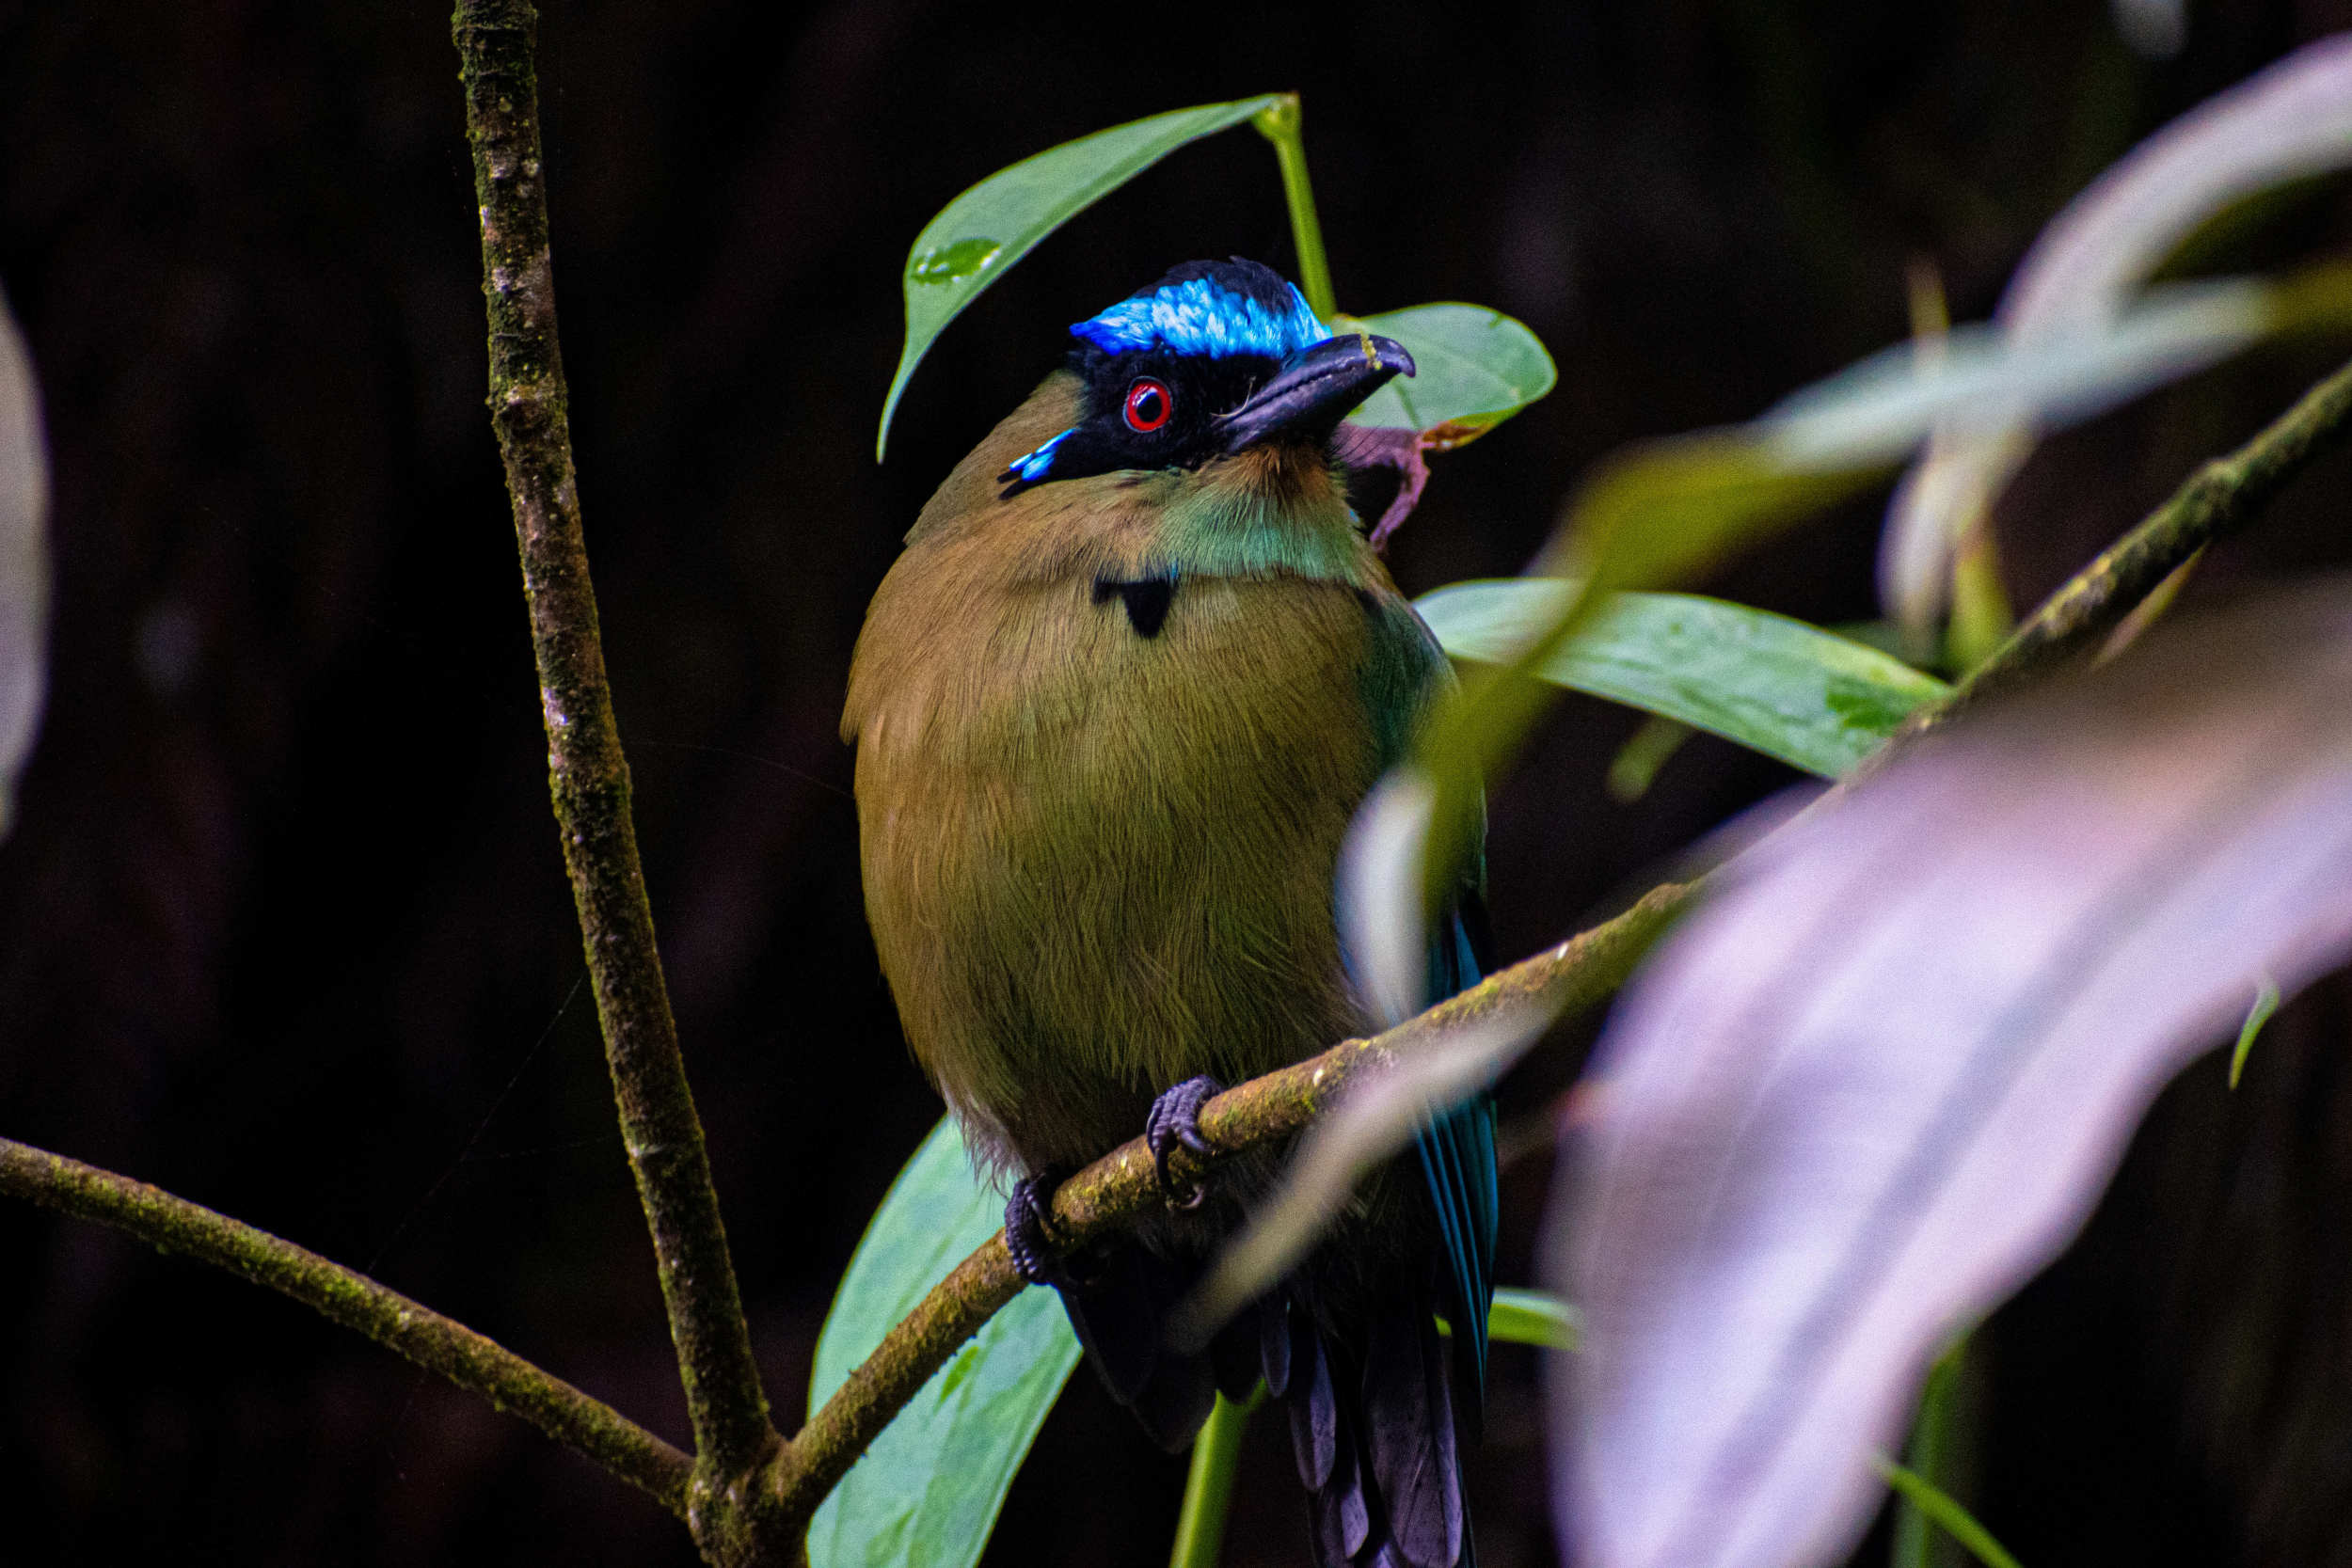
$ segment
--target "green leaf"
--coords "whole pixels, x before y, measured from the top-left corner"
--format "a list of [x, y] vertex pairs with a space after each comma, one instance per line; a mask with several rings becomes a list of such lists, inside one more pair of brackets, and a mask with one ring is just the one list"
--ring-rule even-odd
[[1050, 232], [1170, 152], [1195, 140], [1223, 131], [1283, 102], [1275, 94], [1168, 112], [1063, 143], [991, 175], [954, 198], [917, 234], [903, 273], [907, 329], [901, 356], [885, 401], [875, 450], [882, 460], [892, 415], [916, 365], [949, 322]]
[[1489, 1312], [1488, 1331], [1490, 1339], [1536, 1345], [1568, 1352], [1578, 1348], [1581, 1324], [1573, 1307], [1546, 1291], [1506, 1288], [1496, 1290]]
[[2259, 1033], [2275, 1011], [2280, 1000], [2280, 994], [2275, 982], [2266, 977], [2259, 985], [2256, 996], [2243, 1022], [2232, 1054], [2228, 1076], [2228, 1086], [2233, 1090], [2238, 1086], [2244, 1067]]
[[[1947, 692], [1945, 684], [1874, 649], [1777, 614], [1698, 595], [1629, 593], [1612, 596], [1536, 669], [1544, 679], [1703, 729], [1824, 777], [1840, 777], [1885, 739], [1912, 709]], [[1557, 621], [1577, 589], [1562, 580], [1525, 578], [1456, 584], [1423, 596], [1416, 606], [1451, 656], [1486, 663], [1508, 664], [1527, 642]]]
[[1558, 380], [1555, 365], [1539, 339], [1520, 322], [1487, 307], [1450, 302], [1414, 307], [1361, 318], [1341, 317], [1336, 325], [1344, 330], [1360, 329], [1395, 340], [1412, 354], [1418, 368], [1414, 377], [1391, 380], [1349, 418], [1356, 424], [1434, 433], [1432, 444], [1440, 451], [1468, 442], [1549, 393]]
[[[817, 1513], [807, 1537], [813, 1568], [968, 1568], [980, 1557], [1012, 1478], [1081, 1353], [1052, 1291], [1023, 1291], [937, 1372], [853, 1467]], [[929, 1289], [1000, 1227], [1003, 1201], [977, 1180], [953, 1122], [943, 1119], [901, 1172], [862, 1238], [819, 1338], [811, 1386], [811, 1409], [822, 1403]]]
[[1988, 1568], [2020, 1568], [2020, 1564], [1964, 1507], [1939, 1487], [1915, 1473], [1880, 1456], [1876, 1461], [1877, 1469], [1887, 1483], [1962, 1544]]

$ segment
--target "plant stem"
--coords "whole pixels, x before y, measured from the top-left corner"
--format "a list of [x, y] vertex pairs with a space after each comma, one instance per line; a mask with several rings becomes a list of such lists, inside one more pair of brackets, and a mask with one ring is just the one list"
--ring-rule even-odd
[[1877, 1459], [1877, 1469], [1888, 1484], [1924, 1512], [1957, 1539], [1988, 1568], [2021, 1568], [2018, 1562], [1965, 1508], [1923, 1477], [1882, 1458]]
[[2000, 576], [1997, 541], [1989, 525], [1981, 519], [1954, 551], [1952, 578], [1952, 606], [1946, 638], [1950, 668], [1963, 673], [1972, 669], [1994, 653], [2014, 629], [2013, 611]]
[[1293, 231], [1301, 288], [1311, 309], [1327, 323], [1336, 318], [1338, 309], [1315, 205], [1303, 144], [1303, 113], [1299, 98], [1295, 93], [1283, 95], [1280, 103], [1253, 116], [1253, 123], [1275, 146]]
[[1264, 1391], [1262, 1385], [1245, 1403], [1235, 1404], [1218, 1393], [1210, 1417], [1194, 1441], [1184, 1493], [1170, 1556], [1170, 1568], [1216, 1568], [1221, 1547], [1244, 1434], [1251, 1413], [1263, 1401]]
[[720, 1485], [753, 1469], [777, 1442], [751, 1348], [697, 1117], [683, 1069], [634, 838], [628, 774], [613, 719], [580, 520], [555, 313], [534, 76], [535, 13], [527, 0], [460, 0], [453, 19], [481, 229], [488, 319], [489, 404], [511, 496], [548, 748], [549, 784], [618, 1106], [624, 1142], [649, 1227], [698, 1450], [697, 1487]]
[[135, 1180], [10, 1140], [0, 1139], [0, 1191], [76, 1217], [118, 1227], [158, 1248], [218, 1267], [290, 1297], [532, 1423], [553, 1439], [652, 1496], [674, 1514], [685, 1517], [691, 1461], [688, 1456], [588, 1395], [481, 1335], [363, 1275], [292, 1243]]
[[[1946, 1487], [1958, 1415], [1957, 1386], [1968, 1344], [1964, 1338], [1947, 1350], [1932, 1366], [1924, 1388], [1905, 1457], [1909, 1469], [1938, 1489]], [[1915, 1498], [1902, 1491], [1899, 1496], [1890, 1568], [1931, 1568], [1933, 1523]]]
[[1523, 1343], [1558, 1351], [1575, 1351], [1581, 1339], [1581, 1323], [1572, 1306], [1547, 1292], [1525, 1289], [1497, 1289], [1488, 1315], [1488, 1336], [1494, 1341]]

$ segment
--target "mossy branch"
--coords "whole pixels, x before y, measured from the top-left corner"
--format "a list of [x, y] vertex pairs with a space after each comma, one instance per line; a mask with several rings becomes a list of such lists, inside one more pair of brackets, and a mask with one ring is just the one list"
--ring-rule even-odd
[[552, 1438], [650, 1495], [672, 1513], [685, 1518], [691, 1461], [687, 1455], [580, 1390], [488, 1338], [350, 1269], [266, 1232], [130, 1178], [9, 1140], [0, 1138], [0, 1191], [76, 1217], [114, 1226], [159, 1248], [214, 1265], [295, 1300], [534, 1425]]
[[2165, 502], [2052, 594], [1944, 702], [1914, 714], [1895, 737], [1898, 745], [1910, 736], [1941, 725], [1988, 696], [2020, 688], [2098, 641], [2182, 565], [2208, 545], [2239, 530], [2316, 458], [2340, 444], [2352, 425], [2352, 362], [2308, 389], [2297, 402], [2234, 451], [2207, 462]]
[[460, 0], [453, 21], [481, 230], [489, 347], [489, 404], [512, 503], [548, 747], [549, 784], [619, 1111], [624, 1142], [651, 1234], [697, 1448], [699, 1487], [753, 1470], [777, 1441], [760, 1383], [661, 970], [634, 835], [628, 774], [613, 718], [581, 525], [555, 313], [533, 62], [536, 15], [528, 0]]

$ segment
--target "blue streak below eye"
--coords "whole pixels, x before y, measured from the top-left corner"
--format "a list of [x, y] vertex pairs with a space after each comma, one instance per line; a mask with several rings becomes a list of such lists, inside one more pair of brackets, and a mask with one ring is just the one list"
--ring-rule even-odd
[[1278, 309], [1227, 289], [1202, 277], [1128, 298], [1071, 329], [1073, 334], [1113, 355], [1159, 347], [1180, 354], [1219, 358], [1239, 355], [1254, 355], [1281, 359], [1332, 336], [1295, 285], [1289, 286], [1290, 309]]
[[1025, 483], [1038, 482], [1050, 469], [1057, 448], [1076, 431], [1074, 426], [1052, 437], [1010, 465], [1005, 476]]

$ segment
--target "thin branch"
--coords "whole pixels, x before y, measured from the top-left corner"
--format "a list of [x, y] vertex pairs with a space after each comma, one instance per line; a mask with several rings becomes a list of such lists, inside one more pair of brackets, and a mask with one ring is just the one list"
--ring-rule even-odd
[[[1696, 883], [1660, 886], [1618, 917], [1507, 969], [1375, 1038], [1351, 1041], [1218, 1095], [1201, 1109], [1200, 1129], [1216, 1152], [1207, 1160], [1178, 1152], [1179, 1180], [1200, 1176], [1247, 1150], [1292, 1137], [1320, 1115], [1358, 1076], [1431, 1047], [1459, 1026], [1506, 1008], [1540, 1008], [1556, 1017], [1593, 1006], [1613, 991], [1692, 895]], [[904, 1405], [967, 1338], [1023, 1289], [1000, 1232], [966, 1259], [899, 1323], [787, 1446], [772, 1472], [772, 1484], [784, 1516], [803, 1525], [828, 1492]], [[1163, 1203], [1151, 1154], [1139, 1136], [1065, 1181], [1054, 1196], [1053, 1217], [1057, 1237], [1073, 1248], [1123, 1227]]]
[[628, 774], [614, 725], [580, 521], [557, 332], [533, 66], [536, 14], [527, 0], [460, 0], [453, 21], [481, 227], [489, 332], [489, 401], [513, 506], [549, 753], [550, 790], [596, 997], [627, 1150], [650, 1230], [698, 1450], [698, 1488], [720, 1487], [754, 1470], [779, 1440], [769, 1418], [661, 971], [634, 836]]
[[649, 1494], [673, 1514], [685, 1518], [691, 1462], [687, 1455], [580, 1390], [485, 1337], [348, 1268], [276, 1236], [142, 1182], [10, 1140], [0, 1139], [0, 1191], [74, 1216], [118, 1227], [159, 1248], [217, 1266], [294, 1299], [530, 1422], [558, 1442]]
[[2020, 687], [2098, 641], [2190, 557], [2249, 521], [2313, 460], [2339, 444], [2352, 428], [2352, 362], [2310, 388], [2296, 404], [2236, 451], [2207, 462], [2161, 506], [2058, 590], [1943, 703], [1915, 714], [1895, 737], [1897, 745], [1909, 736], [1941, 725], [1983, 698]]

